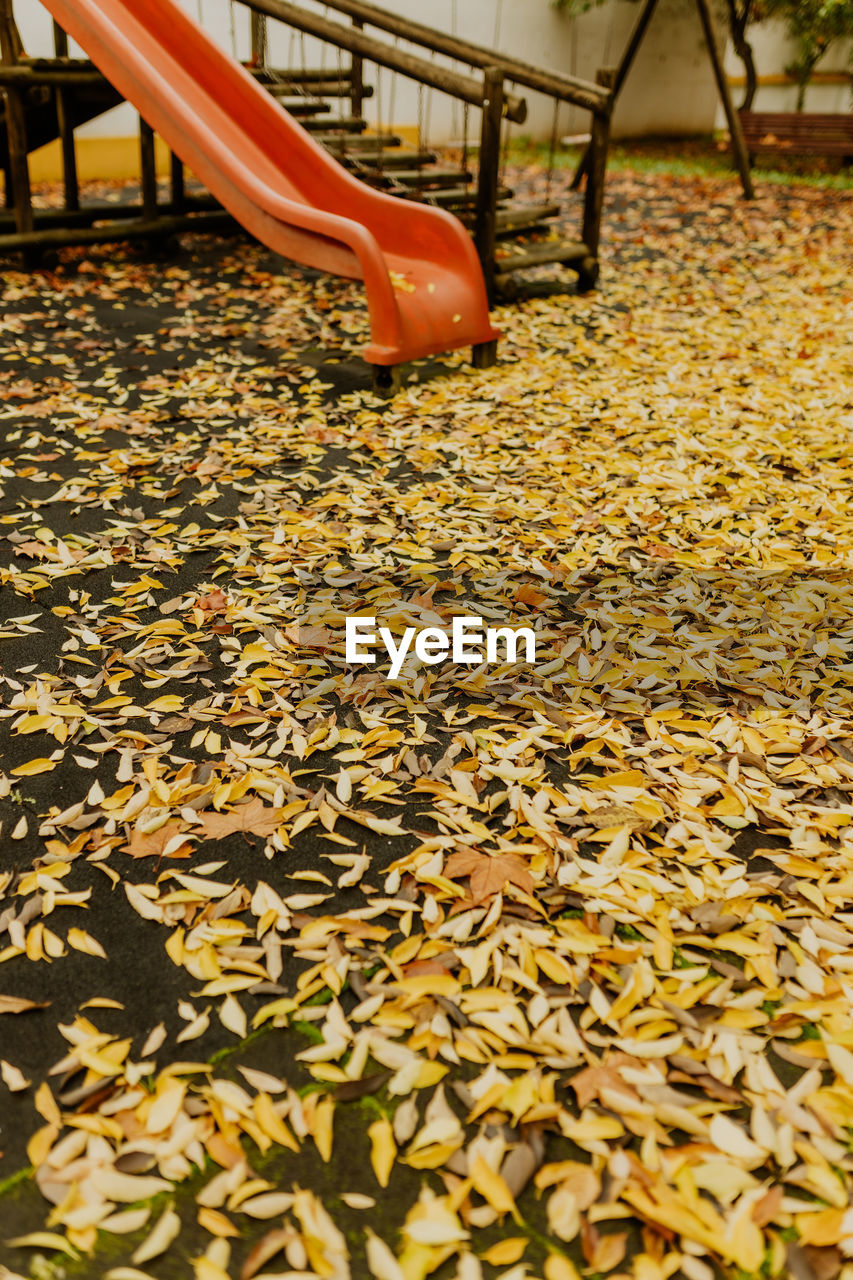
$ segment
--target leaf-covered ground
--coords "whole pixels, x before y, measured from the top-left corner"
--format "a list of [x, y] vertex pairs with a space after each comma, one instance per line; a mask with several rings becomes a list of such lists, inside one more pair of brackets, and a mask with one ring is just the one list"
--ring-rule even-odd
[[[851, 200], [839, 192], [767, 186], [746, 206], [729, 179], [623, 173], [610, 183], [601, 289], [588, 297], [542, 294], [501, 310], [501, 365], [475, 374], [459, 354], [428, 366], [390, 403], [374, 400], [357, 354], [366, 326], [358, 288], [283, 265], [252, 244], [196, 238], [158, 261], [120, 250], [66, 251], [53, 269], [4, 274], [0, 474], [0, 1276], [218, 1279], [280, 1276], [364, 1280], [787, 1277], [822, 1280], [853, 1274], [853, 507], [851, 503]], [[469, 613], [536, 629], [536, 663], [350, 668], [343, 659], [343, 619], [375, 614], [395, 633]], [[542, 174], [531, 167], [517, 181], [539, 190]]]

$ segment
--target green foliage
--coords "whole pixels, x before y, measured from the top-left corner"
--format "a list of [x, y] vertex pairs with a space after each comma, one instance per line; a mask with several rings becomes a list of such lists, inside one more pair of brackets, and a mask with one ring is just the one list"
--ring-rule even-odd
[[794, 78], [799, 87], [797, 109], [803, 110], [805, 90], [815, 67], [833, 43], [853, 35], [853, 0], [762, 0], [758, 15], [764, 18], [775, 17], [785, 22], [789, 34], [797, 44], [796, 57], [786, 69]]

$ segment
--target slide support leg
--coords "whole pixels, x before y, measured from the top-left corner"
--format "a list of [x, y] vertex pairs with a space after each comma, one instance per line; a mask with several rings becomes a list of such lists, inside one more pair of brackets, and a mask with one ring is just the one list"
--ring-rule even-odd
[[475, 368], [480, 369], [487, 369], [495, 366], [497, 362], [497, 339], [474, 345], [472, 349], [472, 363]]

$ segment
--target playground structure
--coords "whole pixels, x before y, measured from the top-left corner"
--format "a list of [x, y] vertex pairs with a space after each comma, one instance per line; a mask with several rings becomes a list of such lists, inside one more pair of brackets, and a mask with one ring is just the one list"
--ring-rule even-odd
[[[323, 15], [291, 0], [246, 0], [253, 50], [248, 68], [231, 59], [171, 0], [44, 0], [55, 21], [55, 57], [29, 59], [21, 48], [10, 0], [0, 0], [0, 83], [6, 99], [0, 134], [8, 208], [0, 217], [0, 254], [18, 250], [31, 257], [60, 246], [168, 236], [187, 229], [221, 229], [237, 221], [282, 255], [366, 283], [372, 335], [366, 358], [380, 368], [470, 343], [477, 365], [492, 362], [497, 334], [488, 320], [488, 306], [515, 271], [549, 262], [571, 265], [585, 290], [596, 283], [611, 100], [605, 71], [593, 82], [550, 72], [402, 18], [361, 0], [330, 0]], [[569, 240], [552, 234], [558, 203], [518, 204], [503, 180], [508, 122], [523, 122], [527, 107], [518, 87], [547, 94], [555, 104], [570, 103], [591, 112], [591, 156], [579, 237]], [[423, 137], [410, 149], [390, 130], [369, 131], [362, 106], [373, 90], [365, 74], [371, 63], [416, 80], [425, 92], [446, 92], [462, 104], [466, 124], [460, 164], [441, 164]], [[73, 130], [123, 98], [140, 111], [141, 205], [81, 205]], [[335, 67], [269, 66], [267, 25], [277, 21], [332, 48]], [[64, 208], [34, 209], [27, 155], [53, 137], [61, 141], [64, 173]], [[172, 151], [170, 198], [162, 201], [155, 167], [154, 130]], [[208, 194], [188, 193], [184, 165], [206, 186]], [[92, 60], [69, 58], [69, 35]], [[479, 114], [479, 137], [469, 140], [470, 109]], [[350, 22], [330, 19], [331, 9]]]

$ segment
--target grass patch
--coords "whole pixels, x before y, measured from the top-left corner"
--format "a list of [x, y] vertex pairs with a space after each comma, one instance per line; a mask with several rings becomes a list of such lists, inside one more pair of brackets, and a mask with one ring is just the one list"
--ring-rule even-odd
[[[736, 172], [729, 149], [721, 149], [713, 138], [701, 139], [685, 139], [682, 146], [677, 139], [662, 141], [629, 141], [611, 144], [608, 160], [608, 169], [613, 172], [627, 170], [646, 174], [685, 177], [697, 176], [735, 178]], [[783, 169], [754, 167], [751, 172], [756, 185], [804, 186], [829, 190], [853, 190], [853, 171], [849, 168], [836, 172], [828, 172], [819, 168], [820, 161], [804, 156], [798, 159], [802, 170], [793, 167]], [[543, 165], [547, 168], [551, 162], [549, 145], [522, 136], [510, 142], [507, 154], [511, 163]], [[566, 149], [558, 148], [553, 158], [553, 169], [574, 171], [582, 153], [579, 148]]]
[[0, 1181], [0, 1198], [9, 1194], [25, 1182], [29, 1181], [33, 1176], [35, 1171], [30, 1165], [18, 1171], [4, 1180]]

